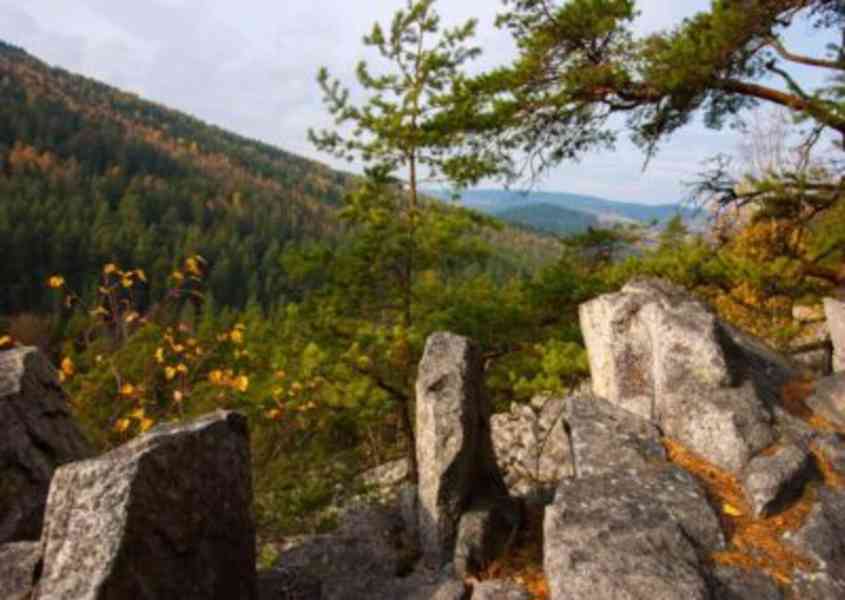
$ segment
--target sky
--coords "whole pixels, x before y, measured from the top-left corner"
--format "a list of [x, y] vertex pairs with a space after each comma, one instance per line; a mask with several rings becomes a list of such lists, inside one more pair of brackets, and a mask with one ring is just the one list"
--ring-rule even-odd
[[[407, 0], [127, 0], [0, 0], [0, 39], [19, 46], [47, 63], [89, 76], [192, 115], [216, 125], [347, 170], [357, 170], [357, 166], [337, 162], [313, 148], [307, 138], [307, 129], [331, 126], [315, 77], [322, 65], [348, 85], [354, 83], [354, 65], [361, 59], [373, 59], [360, 41], [376, 20], [385, 23]], [[688, 194], [684, 184], [695, 178], [706, 158], [721, 152], [734, 153], [741, 138], [734, 131], [711, 131], [696, 123], [675, 135], [643, 172], [643, 154], [624, 139], [614, 151], [588, 156], [578, 163], [561, 165], [536, 184], [536, 189], [596, 195], [616, 200], [650, 203], [678, 202]], [[502, 10], [500, 0], [440, 0], [437, 9], [447, 26], [475, 17], [479, 21], [477, 44], [485, 51], [476, 70], [505, 63], [515, 54], [509, 35], [493, 27], [496, 14]], [[641, 0], [638, 32], [650, 32], [668, 27], [710, 5], [708, 0]], [[789, 41], [795, 49], [818, 51], [823, 42], [805, 28]]]

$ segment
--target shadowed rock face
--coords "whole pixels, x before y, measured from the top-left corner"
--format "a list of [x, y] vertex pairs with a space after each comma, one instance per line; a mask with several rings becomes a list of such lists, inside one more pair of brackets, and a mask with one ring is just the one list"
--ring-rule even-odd
[[452, 561], [461, 515], [471, 505], [482, 499], [509, 503], [508, 492], [495, 460], [490, 434], [490, 408], [483, 389], [483, 371], [479, 349], [469, 339], [446, 333], [435, 333], [428, 339], [420, 365], [416, 389], [416, 411], [417, 431], [416, 448], [419, 473], [418, 493], [419, 503], [419, 534], [422, 553], [427, 563], [437, 567]]
[[12, 541], [39, 539], [50, 481], [56, 468], [61, 465], [90, 456], [92, 452], [72, 418], [55, 370], [44, 355], [34, 348], [16, 348], [0, 352], [0, 544]]
[[162, 426], [99, 458], [66, 465], [56, 472], [49, 494], [43, 537], [43, 573], [33, 598], [39, 600], [98, 600], [178, 598], [184, 600], [253, 600], [256, 596], [255, 569], [255, 538], [248, 431], [244, 416], [220, 411], [188, 424]]

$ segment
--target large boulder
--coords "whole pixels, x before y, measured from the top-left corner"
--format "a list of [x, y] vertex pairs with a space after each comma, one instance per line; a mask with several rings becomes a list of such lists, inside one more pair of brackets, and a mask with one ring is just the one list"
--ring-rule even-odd
[[552, 505], [547, 508], [544, 523], [544, 571], [549, 584], [551, 600], [581, 600], [585, 598], [611, 598], [625, 600], [648, 598], [687, 600], [711, 598], [706, 574], [700, 563], [700, 555], [721, 547], [724, 540], [717, 519], [701, 490], [690, 475], [671, 467], [635, 469], [562, 481]]
[[256, 596], [256, 565], [249, 437], [245, 418], [235, 413], [219, 411], [188, 424], [159, 426], [133, 441], [101, 457], [63, 466], [55, 473], [48, 498], [43, 537], [43, 572], [33, 600], [158, 599], [162, 598], [234, 600], [253, 600]]
[[41, 534], [44, 509], [51, 479], [56, 468], [64, 464], [91, 456], [91, 450], [73, 420], [56, 372], [46, 357], [34, 348], [26, 347], [0, 351], [0, 545], [11, 541], [38, 540]]
[[719, 337], [716, 318], [703, 304], [681, 289], [659, 280], [631, 281], [620, 293], [604, 295], [581, 305], [579, 313], [590, 362], [594, 393], [646, 419], [656, 420], [667, 407], [662, 406], [663, 395], [693, 380], [710, 387], [724, 387], [731, 383], [731, 376]]
[[666, 434], [721, 467], [738, 473], [753, 455], [770, 444], [774, 437], [770, 402], [794, 371], [762, 345], [719, 321], [705, 305], [680, 288], [659, 280], [632, 281], [618, 293], [601, 296], [580, 306], [580, 319], [590, 362], [594, 394], [659, 425]]
[[845, 302], [831, 298], [824, 299], [824, 307], [827, 319], [827, 323], [834, 349], [833, 358], [833, 368], [834, 372], [838, 372], [845, 371]]
[[495, 460], [490, 433], [490, 407], [483, 388], [483, 369], [480, 351], [474, 343], [465, 338], [447, 333], [435, 333], [427, 340], [416, 383], [416, 452], [419, 472], [418, 491], [419, 538], [425, 562], [435, 567], [449, 563], [453, 557], [460, 518], [465, 509], [481, 500], [509, 503], [509, 494]]

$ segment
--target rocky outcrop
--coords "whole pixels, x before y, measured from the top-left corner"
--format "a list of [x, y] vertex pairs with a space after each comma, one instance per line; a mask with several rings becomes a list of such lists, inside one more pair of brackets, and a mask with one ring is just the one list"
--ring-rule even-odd
[[718, 320], [707, 307], [684, 291], [661, 281], [646, 280], [629, 283], [620, 293], [601, 296], [580, 307], [581, 324], [590, 360], [594, 394], [655, 423], [668, 435], [716, 464], [733, 472], [740, 472], [754, 454], [771, 444], [773, 437], [771, 412], [765, 398], [775, 392], [769, 388], [788, 376], [773, 371], [787, 369], [763, 348]]
[[551, 500], [558, 482], [563, 478], [572, 476], [571, 442], [565, 429], [564, 414], [566, 407], [564, 399], [545, 396], [540, 396], [528, 404], [514, 403], [509, 412], [493, 415], [491, 419], [491, 431], [495, 456], [509, 491], [515, 496]]
[[16, 348], [0, 352], [0, 544], [13, 541], [38, 540], [41, 532], [44, 509], [51, 479], [56, 468], [66, 463], [90, 456], [91, 450], [71, 417], [68, 405], [59, 384], [57, 373], [44, 355], [34, 348]]
[[[418, 491], [419, 507], [418, 519], [420, 544], [426, 563], [438, 568], [452, 561], [461, 517], [468, 508], [484, 506], [487, 511], [495, 504], [498, 514], [513, 513], [515, 509], [495, 460], [490, 433], [490, 409], [483, 387], [483, 369], [479, 350], [470, 340], [447, 333], [435, 333], [428, 339], [420, 365], [416, 387], [416, 450], [419, 473]], [[483, 541], [478, 539], [477, 544], [483, 547]], [[488, 551], [479, 549], [484, 555]]]
[[162, 425], [122, 447], [100, 457], [63, 466], [57, 470], [50, 489], [42, 538], [43, 570], [33, 598], [37, 600], [62, 600], [134, 598], [142, 599], [177, 598], [185, 599], [252, 600], [256, 597], [255, 566], [255, 547], [249, 442], [245, 418], [237, 414], [221, 411], [184, 425]]
[[845, 302], [831, 298], [824, 299], [824, 307], [833, 346], [833, 372], [839, 372], [845, 371]]

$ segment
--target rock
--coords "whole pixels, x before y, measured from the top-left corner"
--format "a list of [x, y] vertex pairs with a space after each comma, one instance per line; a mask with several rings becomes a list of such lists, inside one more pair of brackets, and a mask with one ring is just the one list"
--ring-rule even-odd
[[249, 438], [246, 419], [235, 413], [219, 411], [187, 424], [163, 425], [101, 457], [67, 465], [57, 469], [49, 492], [42, 543], [44, 560], [43, 573], [33, 600], [61, 600], [125, 598], [154, 599], [158, 598], [252, 600], [256, 597], [256, 566]]
[[751, 460], [745, 471], [743, 485], [746, 496], [750, 502], [756, 518], [767, 517], [776, 513], [790, 501], [800, 495], [808, 478], [812, 473], [813, 462], [807, 451], [794, 445], [789, 445], [779, 449], [773, 454], [760, 455]]
[[837, 580], [845, 584], [845, 492], [827, 487], [823, 487], [819, 490], [818, 499], [799, 530], [785, 534], [785, 539], [796, 546], [806, 555], [810, 556], [816, 560], [819, 572], [828, 573]]
[[698, 381], [709, 387], [727, 386], [732, 380], [721, 345], [716, 319], [706, 307], [683, 290], [660, 280], [643, 280], [630, 282], [620, 293], [605, 295], [581, 305], [579, 313], [590, 362], [594, 394], [647, 419], [656, 420], [661, 394], [677, 389], [680, 382]]
[[664, 432], [711, 462], [735, 472], [741, 470], [754, 453], [770, 444], [773, 438], [771, 409], [767, 406], [780, 392], [782, 386], [796, 371], [789, 364], [757, 342], [720, 322], [707, 307], [683, 290], [659, 280], [632, 281], [619, 293], [602, 296], [580, 306], [581, 323], [590, 361], [595, 394], [660, 426]]
[[302, 569], [288, 568], [278, 568], [257, 573], [258, 600], [322, 600], [322, 584], [319, 578]]
[[713, 584], [713, 600], [784, 600], [784, 594], [772, 578], [760, 572], [746, 570], [724, 565], [716, 565], [711, 574], [711, 580]]
[[0, 545], [0, 597], [4, 600], [28, 600], [31, 596], [37, 574], [37, 570], [41, 557], [40, 542], [18, 542], [13, 544]]
[[611, 404], [604, 399], [583, 395], [570, 397], [567, 401], [566, 419], [570, 432], [576, 477], [584, 477], [620, 471], [631, 468], [639, 469], [664, 460], [666, 456], [658, 429], [641, 417]]
[[523, 587], [517, 584], [511, 582], [496, 580], [489, 580], [480, 583], [474, 586], [471, 600], [532, 600], [533, 596]]
[[692, 477], [676, 468], [633, 470], [562, 481], [557, 491], [554, 503], [547, 508], [544, 523], [544, 571], [549, 582], [552, 600], [595, 598], [629, 599], [652, 598], [687, 600], [711, 598], [699, 562], [699, 553], [710, 547], [720, 547], [723, 542], [717, 519]]
[[570, 440], [564, 426], [565, 401], [560, 398], [537, 397], [528, 405], [514, 403], [509, 412], [493, 415], [491, 419], [491, 434], [496, 460], [511, 494], [527, 498], [540, 498], [550, 502], [559, 479], [573, 475], [570, 451]]
[[678, 441], [687, 448], [716, 465], [734, 473], [739, 473], [756, 453], [771, 445], [775, 438], [772, 415], [760, 402], [750, 382], [746, 382], [742, 387], [712, 389], [683, 386], [680, 391], [668, 395], [672, 399], [665, 400], [665, 405], [674, 407], [671, 411], [667, 410], [661, 422], [666, 435]]
[[753, 387], [755, 394], [769, 409], [779, 404], [784, 385], [801, 376], [801, 370], [782, 354], [775, 351], [760, 340], [738, 329], [723, 321], [719, 321], [720, 339], [736, 384], [747, 382]]
[[58, 466], [90, 456], [91, 450], [72, 418], [55, 370], [44, 355], [34, 348], [17, 348], [0, 352], [0, 545], [11, 541], [38, 540], [41, 534], [44, 510], [51, 479]]
[[507, 498], [503, 500], [481, 500], [467, 510], [461, 517], [454, 552], [454, 562], [456, 575], [462, 578], [468, 575], [477, 573], [507, 551], [515, 539], [521, 520], [520, 512], [517, 503]]
[[792, 316], [794, 320], [803, 323], [813, 323], [823, 321], [825, 320], [825, 311], [823, 305], [794, 305], [792, 309]]
[[845, 373], [840, 373], [821, 379], [817, 382], [814, 393], [806, 400], [806, 404], [813, 412], [840, 427], [845, 427]]
[[817, 436], [813, 441], [813, 445], [814, 449], [821, 453], [834, 471], [845, 479], [845, 436], [838, 434], [826, 434]]
[[819, 376], [826, 376], [830, 374], [832, 356], [829, 342], [830, 336], [827, 323], [823, 321], [804, 324], [799, 335], [790, 341], [788, 352], [793, 362]]
[[396, 506], [374, 505], [345, 513], [339, 528], [331, 534], [310, 536], [300, 544], [282, 553], [279, 557], [273, 572], [281, 572], [288, 580], [303, 588], [313, 585], [314, 580], [320, 582], [322, 600], [352, 600], [376, 597], [375, 590], [397, 585], [396, 579], [402, 574], [410, 571], [415, 558], [415, 548], [403, 547], [403, 521], [400, 508]]
[[796, 573], [792, 584], [789, 589], [789, 599], [806, 600], [840, 600], [845, 597], [845, 583], [824, 572], [809, 573], [811, 574]]
[[831, 298], [824, 298], [824, 306], [828, 327], [830, 332], [834, 350], [833, 357], [833, 371], [838, 372], [845, 371], [845, 302]]
[[420, 544], [425, 560], [435, 568], [452, 561], [459, 520], [463, 511], [477, 498], [508, 498], [507, 488], [496, 463], [490, 435], [490, 408], [483, 389], [483, 368], [479, 350], [470, 340], [447, 333], [435, 333], [427, 340], [416, 383], [416, 447], [419, 475], [418, 487]]

